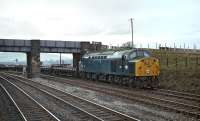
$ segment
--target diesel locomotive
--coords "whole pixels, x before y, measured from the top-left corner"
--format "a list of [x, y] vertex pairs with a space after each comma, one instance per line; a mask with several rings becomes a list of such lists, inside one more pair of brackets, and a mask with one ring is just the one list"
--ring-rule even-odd
[[82, 56], [79, 67], [80, 74], [82, 78], [90, 79], [93, 80], [97, 80], [106, 81], [111, 83], [115, 83], [119, 84], [128, 85], [132, 87], [145, 88], [157, 88], [159, 84], [159, 82], [158, 78], [160, 70], [159, 69], [159, 60], [156, 58], [151, 56], [149, 52], [146, 50], [131, 49], [131, 50], [116, 51], [112, 51], [93, 53], [86, 53], [86, 54]]

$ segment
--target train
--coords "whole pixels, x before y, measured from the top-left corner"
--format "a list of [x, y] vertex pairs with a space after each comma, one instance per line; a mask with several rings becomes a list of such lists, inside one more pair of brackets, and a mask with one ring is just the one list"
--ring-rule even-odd
[[79, 69], [80, 77], [85, 79], [94, 80], [106, 81], [107, 82], [114, 83], [122, 85], [127, 85], [131, 87], [142, 88], [158, 88], [159, 86], [159, 72], [160, 74], [159, 60], [156, 58], [151, 56], [150, 52], [146, 50], [132, 49], [128, 49], [130, 50], [113, 51], [95, 52], [91, 53], [87, 53], [83, 55], [79, 63]]

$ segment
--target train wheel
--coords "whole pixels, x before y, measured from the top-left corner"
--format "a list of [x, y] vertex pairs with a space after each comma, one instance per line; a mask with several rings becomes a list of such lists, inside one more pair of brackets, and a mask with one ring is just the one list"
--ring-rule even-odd
[[159, 81], [158, 77], [155, 77], [154, 81], [155, 83], [154, 82], [154, 87], [157, 88], [159, 87]]
[[134, 83], [136, 88], [140, 88], [141, 87], [141, 83], [140, 79], [136, 77]]
[[123, 76], [120, 76], [119, 79], [119, 85], [121, 85], [122, 87], [123, 83]]
[[132, 88], [133, 86], [133, 80], [130, 78], [129, 77], [128, 83], [128, 87]]
[[87, 73], [85, 72], [83, 72], [83, 79], [86, 79]]
[[109, 83], [110, 83], [109, 79], [109, 75], [105, 75], [105, 81]]
[[111, 77], [111, 83], [114, 84], [115, 80], [115, 75], [110, 75]]
[[150, 83], [149, 85], [151, 89], [155, 89], [158, 88], [159, 84], [158, 82], [158, 78], [156, 77], [151, 77], [150, 79], [149, 77]]
[[119, 76], [118, 79], [118, 85], [120, 85], [121, 87], [122, 83], [122, 76]]
[[95, 74], [95, 78], [94, 81], [99, 81], [100, 79], [100, 75], [99, 74]]
[[116, 84], [117, 80], [117, 76], [115, 75], [113, 75], [113, 84]]

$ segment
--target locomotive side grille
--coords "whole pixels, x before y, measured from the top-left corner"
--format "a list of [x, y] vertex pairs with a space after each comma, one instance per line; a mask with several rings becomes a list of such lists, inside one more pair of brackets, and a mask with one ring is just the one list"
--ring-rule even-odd
[[111, 70], [112, 72], [116, 72], [117, 66], [117, 61], [113, 60], [112, 62], [111, 60]]

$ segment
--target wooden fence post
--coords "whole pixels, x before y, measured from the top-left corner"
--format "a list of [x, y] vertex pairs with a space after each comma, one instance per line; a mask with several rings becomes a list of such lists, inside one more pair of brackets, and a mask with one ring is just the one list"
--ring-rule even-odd
[[175, 60], [176, 68], [176, 72], [177, 70], [178, 62], [177, 58], [177, 54]]
[[185, 67], [187, 67], [188, 63], [188, 59], [186, 55], [185, 60]]
[[167, 66], [168, 68], [168, 63], [169, 59], [168, 61], [168, 55], [167, 58]]

